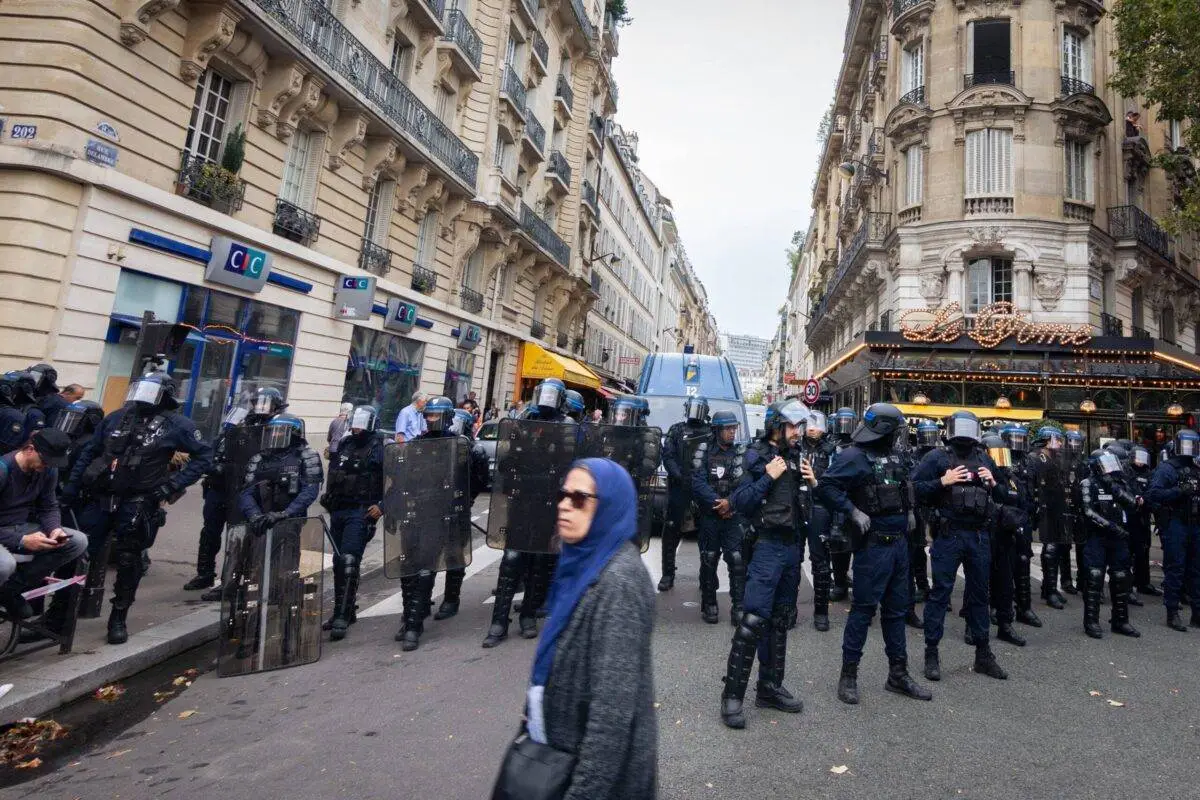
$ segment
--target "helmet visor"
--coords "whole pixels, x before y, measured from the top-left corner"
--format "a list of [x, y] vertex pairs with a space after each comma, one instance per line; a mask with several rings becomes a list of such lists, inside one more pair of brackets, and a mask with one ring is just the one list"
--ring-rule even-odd
[[1150, 453], [1146, 448], [1138, 446], [1140, 447], [1135, 447], [1132, 453], [1132, 460], [1133, 464], [1139, 467], [1148, 467], [1150, 464]]
[[283, 449], [289, 447], [297, 430], [291, 424], [268, 424], [261, 429], [260, 448], [264, 450]]
[[1176, 454], [1180, 456], [1195, 456], [1200, 455], [1200, 440], [1194, 436], [1181, 436], [1177, 436], [1176, 445]]
[[783, 406], [780, 410], [780, 414], [784, 422], [798, 426], [806, 424], [809, 417], [809, 410], [801, 403], [797, 401], [790, 401]]
[[807, 424], [807, 435], [813, 438], [817, 438], [825, 434], [828, 429], [828, 422], [825, 414], [819, 411], [810, 409]]
[[68, 406], [56, 418], [54, 427], [58, 430], [71, 437], [78, 435], [82, 431], [86, 415], [83, 409]]
[[947, 439], [968, 439], [978, 442], [981, 437], [981, 427], [978, 419], [967, 416], [957, 416], [947, 419]]
[[372, 431], [376, 430], [378, 419], [378, 415], [374, 408], [369, 406], [359, 406], [354, 409], [351, 415], [349, 428], [353, 430]]
[[266, 394], [259, 394], [254, 401], [252, 411], [255, 415], [270, 415], [276, 413], [276, 400], [273, 396]]
[[707, 415], [708, 408], [706, 402], [694, 397], [689, 397], [685, 403], [685, 420], [693, 422], [703, 422]]
[[850, 435], [853, 431], [856, 424], [856, 418], [852, 415], [842, 415], [840, 414], [835, 416], [835, 430], [838, 435]]
[[133, 402], [151, 405], [158, 405], [162, 402], [164, 395], [163, 385], [156, 381], [142, 379], [131, 384], [127, 392], [126, 402]]
[[1017, 452], [1025, 452], [1027, 448], [1027, 434], [1022, 428], [1006, 430], [1002, 432], [1002, 436], [1007, 442], [1010, 450]]
[[987, 449], [989, 456], [998, 468], [1007, 468], [1012, 466], [1011, 452], [1008, 447], [995, 447]]
[[1102, 473], [1107, 475], [1116, 474], [1122, 472], [1119, 458], [1114, 454], [1110, 452], [1102, 452], [1098, 457], [1098, 461]]
[[563, 392], [559, 387], [552, 384], [542, 384], [535, 390], [534, 403], [538, 407], [558, 409], [563, 401]]
[[224, 419], [224, 425], [231, 427], [241, 425], [245, 420], [249, 413], [249, 409], [245, 406], [237, 406], [230, 409], [227, 413]]

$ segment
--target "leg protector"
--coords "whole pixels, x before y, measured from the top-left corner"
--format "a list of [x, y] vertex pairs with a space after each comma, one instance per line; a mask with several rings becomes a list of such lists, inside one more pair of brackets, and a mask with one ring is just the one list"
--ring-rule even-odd
[[344, 596], [345, 575], [343, 565], [342, 556], [336, 554], [333, 558], [332, 570], [334, 581], [334, 609], [331, 616], [322, 626], [322, 630], [328, 631], [332, 629], [334, 621], [343, 613], [341, 606]]
[[1030, 561], [1029, 556], [1022, 554], [1019, 558], [1015, 575], [1016, 599], [1016, 621], [1034, 627], [1042, 627], [1041, 621], [1032, 610], [1032, 599]]
[[[339, 596], [335, 600], [334, 616], [331, 626], [331, 639], [336, 641], [344, 638], [351, 622], [351, 617], [355, 604], [359, 578], [360, 564], [359, 557], [354, 555], [343, 555], [341, 561], [341, 568], [342, 578]], [[335, 592], [339, 590], [335, 582]]]
[[785, 673], [789, 610], [792, 606], [775, 606], [770, 624], [767, 662], [760, 665], [760, 679], [756, 688], [756, 706], [771, 708], [788, 713], [800, 713], [803, 709], [803, 703], [789, 692], [783, 685]]
[[729, 589], [731, 608], [731, 623], [735, 626], [739, 624], [743, 613], [743, 604], [747, 575], [746, 565], [740, 550], [736, 550], [725, 553], [730, 585]]
[[914, 586], [913, 601], [922, 604], [926, 599], [930, 590], [928, 571], [927, 555], [924, 547], [912, 547], [910, 561]]
[[701, 551], [700, 556], [700, 570], [699, 575], [701, 616], [706, 623], [715, 624], [719, 621], [719, 609], [717, 603], [716, 594], [718, 581], [717, 572], [717, 567], [720, 557], [720, 551]]
[[743, 700], [748, 683], [758, 645], [758, 641], [768, 623], [765, 619], [752, 613], [745, 613], [732, 639], [726, 674], [723, 679], [725, 687], [722, 694], [722, 719], [725, 725], [732, 728], [745, 728]]
[[1102, 638], [1102, 632], [1099, 623], [1100, 594], [1102, 590], [1103, 580], [1103, 573], [1101, 568], [1088, 568], [1084, 589], [1084, 629], [1087, 636], [1096, 639]]
[[483, 644], [485, 648], [494, 647], [507, 636], [510, 619], [510, 612], [518, 581], [520, 579], [524, 562], [523, 554], [514, 550], [505, 550], [501, 561], [495, 594], [495, 602], [491, 625]]
[[664, 528], [662, 536], [662, 576], [658, 584], [658, 591], [663, 592], [668, 591], [673, 588], [676, 570], [676, 557], [681, 538], [676, 521], [668, 520]]
[[465, 578], [465, 569], [455, 569], [446, 571], [445, 582], [445, 590], [442, 602], [433, 619], [437, 620], [443, 620], [456, 615], [459, 611], [462, 585]]
[[1043, 571], [1042, 596], [1049, 607], [1061, 610], [1066, 606], [1065, 600], [1057, 589], [1059, 574], [1059, 544], [1046, 544], [1040, 557]]
[[813, 620], [814, 628], [819, 631], [828, 631], [830, 626], [828, 613], [832, 587], [832, 578], [831, 565], [827, 559], [814, 559], [812, 563], [813, 571], [812, 575], [814, 588], [814, 605]]
[[1113, 572], [1110, 585], [1112, 605], [1112, 614], [1110, 620], [1110, 627], [1114, 633], [1135, 638], [1140, 637], [1140, 633], [1129, 623], [1129, 598], [1132, 585], [1132, 574], [1126, 569], [1120, 569]]

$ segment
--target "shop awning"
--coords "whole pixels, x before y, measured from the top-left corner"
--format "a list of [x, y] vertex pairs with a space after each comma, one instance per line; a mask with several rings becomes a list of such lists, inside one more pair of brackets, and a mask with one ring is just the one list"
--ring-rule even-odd
[[965, 407], [949, 405], [900, 403], [895, 406], [907, 417], [927, 417], [936, 419], [946, 417], [955, 412], [963, 410], [973, 412], [979, 419], [998, 419], [1018, 421], [1029, 421], [1041, 419], [1047, 413], [1041, 409], [1001, 409], [989, 406], [973, 407]]
[[568, 384], [572, 384], [594, 390], [599, 390], [601, 386], [599, 377], [587, 367], [578, 361], [549, 351], [531, 342], [525, 342], [523, 346], [521, 374], [521, 378], [534, 379], [558, 378]]

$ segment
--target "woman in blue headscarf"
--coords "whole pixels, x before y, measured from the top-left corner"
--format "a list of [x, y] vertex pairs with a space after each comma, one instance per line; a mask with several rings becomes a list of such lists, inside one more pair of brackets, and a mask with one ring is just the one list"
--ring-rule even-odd
[[527, 728], [531, 739], [577, 755], [567, 798], [574, 800], [655, 798], [657, 741], [650, 640], [654, 622], [654, 588], [636, 546], [637, 504], [635, 485], [627, 472], [611, 460], [596, 458], [577, 461], [565, 480], [558, 502], [558, 530], [563, 547], [549, 596], [547, 622], [538, 643], [527, 702]]

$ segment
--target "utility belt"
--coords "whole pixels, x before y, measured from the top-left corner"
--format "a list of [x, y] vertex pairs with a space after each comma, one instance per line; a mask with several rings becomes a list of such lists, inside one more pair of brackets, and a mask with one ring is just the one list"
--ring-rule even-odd
[[872, 546], [876, 545], [889, 546], [901, 540], [907, 540], [907, 534], [903, 532], [883, 533], [872, 530], [866, 535], [865, 540], [867, 546]]
[[780, 527], [778, 526], [760, 527], [755, 526], [755, 531], [757, 540], [762, 541], [768, 540], [787, 545], [795, 544], [798, 540], [798, 535], [794, 528]]

